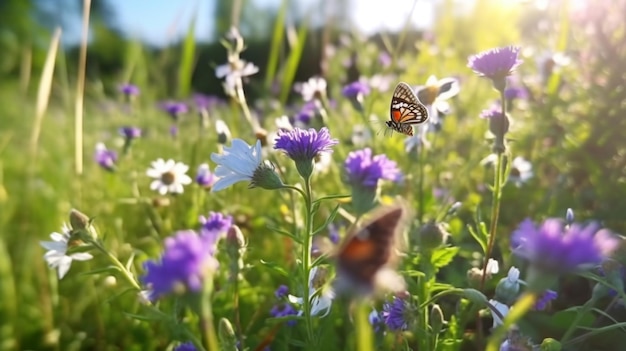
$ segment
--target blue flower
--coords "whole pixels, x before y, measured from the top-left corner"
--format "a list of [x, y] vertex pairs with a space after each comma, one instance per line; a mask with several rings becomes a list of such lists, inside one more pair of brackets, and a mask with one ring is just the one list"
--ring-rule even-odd
[[350, 152], [345, 162], [344, 167], [351, 185], [367, 188], [375, 188], [380, 180], [398, 181], [402, 178], [402, 174], [398, 168], [396, 162], [390, 160], [384, 155], [377, 155], [372, 157], [372, 152], [369, 147], [364, 149]]
[[217, 177], [211, 172], [208, 163], [204, 163], [199, 165], [195, 179], [197, 184], [205, 188], [209, 188], [213, 186], [217, 180]]
[[277, 289], [274, 294], [277, 299], [282, 299], [286, 297], [288, 295], [289, 289], [286, 285], [280, 285]]
[[503, 80], [513, 72], [523, 61], [518, 57], [520, 48], [515, 46], [509, 46], [505, 47], [491, 49], [469, 57], [468, 62], [468, 67], [472, 69], [476, 74], [495, 80]]
[[548, 305], [551, 301], [556, 299], [558, 296], [557, 292], [552, 290], [548, 289], [539, 297], [535, 303], [534, 309], [537, 310], [545, 310], [548, 306]]
[[149, 299], [154, 300], [171, 293], [199, 292], [202, 288], [204, 279], [217, 269], [219, 264], [212, 254], [216, 239], [205, 235], [199, 235], [192, 230], [178, 231], [174, 236], [166, 238], [164, 244], [164, 251], [160, 259], [147, 261], [144, 263], [145, 275], [141, 278], [144, 284], [148, 285], [152, 292]]
[[128, 84], [123, 84], [119, 86], [119, 91], [121, 92], [128, 97], [139, 95], [140, 91], [140, 90], [136, 85], [130, 84], [126, 83]]
[[[294, 316], [298, 315], [298, 311], [289, 303], [281, 303], [274, 305], [270, 311], [270, 316], [277, 318], [290, 316]], [[296, 324], [296, 320], [289, 320], [287, 323], [288, 326], [292, 326]]]
[[177, 120], [181, 114], [184, 114], [188, 112], [188, 108], [186, 104], [181, 102], [167, 101], [160, 104], [160, 108], [164, 111], [168, 113], [172, 119]]
[[119, 132], [125, 139], [130, 140], [135, 139], [141, 137], [142, 133], [142, 131], [140, 128], [136, 127], [128, 126], [126, 126], [119, 129]]
[[356, 81], [346, 85], [342, 90], [342, 94], [346, 97], [351, 98], [356, 98], [365, 96], [370, 93], [370, 88], [367, 84], [360, 81]]
[[194, 344], [190, 342], [186, 342], [179, 345], [174, 348], [174, 351], [197, 351], [197, 349]]
[[408, 302], [403, 299], [394, 296], [392, 302], [386, 302], [383, 306], [382, 317], [383, 321], [390, 331], [403, 331], [408, 329], [409, 323], [407, 318], [409, 310], [408, 307]]
[[576, 224], [566, 227], [560, 219], [547, 219], [540, 226], [536, 226], [530, 219], [525, 219], [512, 235], [511, 241], [513, 253], [528, 260], [542, 272], [553, 274], [563, 274], [585, 266], [600, 264], [618, 245], [618, 240], [606, 229], [598, 230], [599, 226], [594, 223], [586, 225]]
[[118, 158], [117, 152], [112, 150], [108, 150], [103, 143], [97, 143], [95, 150], [94, 158], [97, 163], [104, 169], [110, 171], [114, 171]]
[[226, 234], [226, 233], [233, 224], [233, 217], [229, 215], [225, 217], [222, 213], [210, 211], [208, 217], [202, 216], [199, 217], [199, 221], [201, 225], [200, 231], [201, 235], [206, 236], [210, 236], [215, 243], [217, 240]]

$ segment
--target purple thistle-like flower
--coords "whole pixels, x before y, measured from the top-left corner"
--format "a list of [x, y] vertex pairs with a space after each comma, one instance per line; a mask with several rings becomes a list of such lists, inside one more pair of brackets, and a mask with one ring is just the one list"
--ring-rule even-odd
[[491, 49], [469, 57], [468, 62], [468, 67], [472, 69], [477, 74], [488, 78], [492, 80], [496, 83], [496, 88], [504, 90], [505, 81], [506, 77], [510, 75], [523, 61], [518, 57], [520, 48], [515, 46], [508, 46], [506, 47]]
[[276, 290], [274, 293], [275, 297], [280, 300], [281, 299], [285, 298], [288, 295], [289, 289], [286, 285], [280, 285]]
[[115, 151], [107, 149], [103, 143], [97, 143], [94, 156], [95, 161], [104, 169], [110, 171], [114, 171], [118, 159], [118, 155]]
[[520, 99], [523, 100], [528, 99], [529, 95], [528, 91], [526, 88], [522, 87], [510, 86], [512, 87], [507, 87], [504, 91], [504, 95], [507, 100], [511, 101], [516, 99]]
[[548, 289], [539, 297], [535, 303], [534, 308], [534, 310], [540, 310], [538, 311], [544, 310], [547, 308], [549, 303], [554, 300], [558, 297], [558, 293], [555, 291]]
[[[291, 304], [287, 303], [280, 303], [275, 305], [274, 305], [270, 311], [270, 316], [277, 318], [290, 316], [294, 316], [298, 314], [298, 312]], [[287, 323], [288, 326], [293, 326], [296, 324], [296, 320], [289, 320]]]
[[174, 351], [197, 351], [197, 349], [193, 343], [191, 342], [187, 342], [179, 345], [174, 348]]
[[331, 138], [327, 127], [322, 127], [319, 132], [312, 128], [306, 130], [298, 128], [290, 131], [280, 130], [276, 139], [274, 149], [283, 150], [290, 158], [296, 161], [310, 161], [316, 158], [321, 152], [332, 152], [332, 146], [338, 144], [338, 140]]
[[200, 231], [201, 235], [210, 237], [215, 242], [226, 234], [228, 230], [233, 224], [233, 217], [229, 215], [226, 216], [221, 213], [210, 211], [208, 217], [202, 216], [199, 217], [199, 221], [201, 225]]
[[218, 97], [213, 95], [206, 95], [198, 93], [195, 93], [192, 98], [198, 110], [208, 110], [220, 104], [223, 100]]
[[135, 85], [127, 83], [128, 84], [123, 84], [118, 87], [119, 91], [125, 95], [129, 97], [131, 96], [135, 96], [139, 95], [140, 91], [140, 89]]
[[598, 230], [599, 226], [594, 223], [586, 225], [576, 224], [566, 227], [561, 219], [547, 219], [540, 226], [536, 226], [530, 219], [525, 219], [511, 236], [512, 253], [528, 260], [543, 273], [562, 274], [578, 269], [583, 266], [600, 264], [618, 245], [618, 240], [606, 229]]
[[142, 133], [142, 131], [140, 128], [136, 127], [128, 126], [126, 126], [119, 129], [119, 132], [125, 139], [130, 140], [135, 139], [141, 137]]
[[213, 256], [215, 241], [210, 236], [200, 235], [191, 230], [179, 231], [173, 236], [166, 238], [164, 244], [164, 251], [160, 259], [147, 261], [144, 264], [145, 274], [142, 278], [142, 282], [150, 287], [152, 291], [151, 298], [153, 300], [173, 292], [197, 292], [201, 290], [204, 278], [218, 267], [218, 262]]
[[370, 147], [365, 149], [354, 151], [349, 153], [344, 165], [350, 183], [354, 186], [359, 186], [367, 188], [375, 188], [378, 184], [379, 180], [399, 181], [402, 177], [402, 173], [398, 168], [396, 162], [389, 160], [384, 154], [373, 156]]
[[300, 110], [295, 114], [294, 119], [294, 125], [296, 126], [300, 125], [303, 126], [307, 126], [311, 124], [312, 119], [316, 116], [318, 108], [315, 101], [310, 101], [303, 104]]
[[217, 181], [217, 177], [211, 172], [208, 163], [204, 163], [199, 165], [197, 172], [196, 178], [195, 179], [197, 184], [201, 186], [206, 188], [210, 188]]
[[367, 84], [360, 81], [356, 81], [346, 85], [342, 90], [342, 94], [346, 97], [351, 98], [356, 98], [360, 96], [367, 96], [370, 92], [370, 88]]
[[400, 298], [394, 296], [392, 302], [386, 302], [383, 306], [382, 317], [383, 321], [388, 328], [392, 331], [400, 331], [408, 329], [407, 312], [407, 302]]
[[187, 113], [188, 111], [188, 107], [185, 103], [172, 101], [167, 101], [160, 104], [160, 108], [167, 113], [175, 120], [177, 120], [181, 114]]

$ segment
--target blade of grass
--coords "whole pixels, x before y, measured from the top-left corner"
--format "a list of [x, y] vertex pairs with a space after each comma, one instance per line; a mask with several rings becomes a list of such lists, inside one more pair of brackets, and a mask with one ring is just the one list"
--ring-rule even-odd
[[38, 141], [44, 116], [48, 105], [52, 83], [54, 70], [61, 34], [61, 30], [58, 26], [54, 32], [50, 44], [39, 83], [36, 105], [35, 119], [30, 140], [30, 150], [34, 161], [30, 163], [35, 165], [34, 158], [36, 157]]
[[[195, 32], [197, 15], [192, 18], [192, 19], [186, 34], [182, 48], [181, 61], [178, 74], [178, 98], [184, 98], [189, 95], [191, 88], [191, 81], [195, 60], [195, 48], [196, 43], [195, 38]], [[194, 13], [198, 13], [197, 8]]]
[[77, 82], [77, 87], [75, 103], [75, 171], [79, 176], [83, 171], [83, 133], [84, 97], [85, 75], [89, 25], [89, 19], [91, 3], [91, 0], [83, 0], [83, 10], [82, 33], [79, 57], [78, 75]]
[[267, 65], [264, 85], [266, 91], [270, 91], [271, 85], [277, 70], [279, 54], [282, 48], [282, 43], [284, 36], [285, 27], [284, 26], [285, 19], [289, 3], [289, 0], [282, 0], [280, 9], [279, 9], [275, 23], [273, 32], [270, 52]]
[[311, 17], [307, 16], [302, 23], [299, 29], [298, 34], [291, 48], [284, 70], [283, 75], [280, 98], [281, 104], [285, 104], [289, 94], [298, 67], [305, 47], [305, 43], [308, 31], [308, 24]]

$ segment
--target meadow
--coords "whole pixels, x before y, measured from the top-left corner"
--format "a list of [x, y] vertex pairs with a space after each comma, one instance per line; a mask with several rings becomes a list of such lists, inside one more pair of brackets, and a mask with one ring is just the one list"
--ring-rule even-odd
[[[319, 71], [303, 77], [311, 68], [304, 45], [326, 32], [310, 30], [306, 21], [295, 27], [282, 25], [287, 6], [281, 7], [261, 66], [247, 55], [248, 40], [235, 28], [222, 34], [220, 57], [201, 61], [194, 40], [194, 24], [180, 44], [161, 53], [178, 64], [162, 76], [140, 43], [132, 43], [120, 75], [86, 78], [83, 59], [72, 69], [53, 32], [42, 71], [2, 81], [0, 93], [0, 350], [432, 350], [443, 351], [488, 350], [626, 350], [626, 317], [624, 288], [626, 185], [626, 81], [626, 31], [622, 19], [626, 1], [554, 1], [541, 8], [534, 4], [484, 0], [465, 11], [456, 11], [456, 1], [441, 1], [433, 29], [417, 33], [409, 28], [368, 38], [355, 32], [329, 33]], [[216, 80], [220, 95], [199, 92], [193, 82]], [[396, 121], [396, 129], [408, 127], [413, 137], [388, 127], [395, 110], [408, 119]], [[411, 92], [401, 96], [396, 86], [405, 81]]]

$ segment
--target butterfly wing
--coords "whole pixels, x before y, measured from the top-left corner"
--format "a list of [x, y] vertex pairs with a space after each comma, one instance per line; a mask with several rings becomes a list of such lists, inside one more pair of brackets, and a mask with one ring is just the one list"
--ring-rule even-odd
[[358, 228], [351, 231], [348, 235], [337, 256], [337, 263], [338, 279], [347, 281], [350, 285], [354, 284], [365, 290], [372, 290], [376, 274], [384, 267], [388, 266], [394, 261], [396, 249], [399, 241], [397, 237], [401, 229], [407, 211], [403, 205], [399, 204], [394, 206], [384, 207], [373, 214], [370, 220]]
[[398, 124], [421, 124], [426, 122], [429, 117], [426, 107], [420, 102], [415, 93], [409, 85], [403, 82], [399, 82], [394, 91], [390, 108], [390, 114], [391, 122]]

